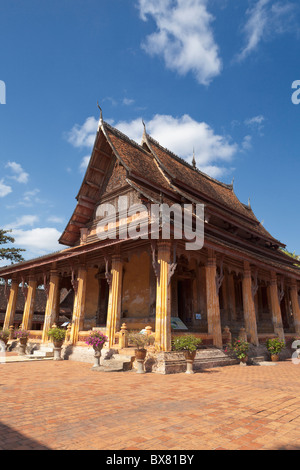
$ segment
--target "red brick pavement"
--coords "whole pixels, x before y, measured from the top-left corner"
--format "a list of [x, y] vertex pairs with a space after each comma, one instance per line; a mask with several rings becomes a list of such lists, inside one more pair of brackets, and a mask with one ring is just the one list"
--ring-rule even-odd
[[275, 366], [234, 366], [212, 369], [192, 375], [182, 374], [164, 376], [150, 373], [141, 375], [133, 371], [122, 373], [117, 372], [107, 373], [92, 371], [90, 364], [67, 361], [58, 362], [44, 361], [32, 363], [14, 363], [0, 364], [0, 449], [100, 449], [111, 450], [132, 449], [143, 450], [268, 449], [300, 449], [300, 367], [288, 362], [282, 362]]

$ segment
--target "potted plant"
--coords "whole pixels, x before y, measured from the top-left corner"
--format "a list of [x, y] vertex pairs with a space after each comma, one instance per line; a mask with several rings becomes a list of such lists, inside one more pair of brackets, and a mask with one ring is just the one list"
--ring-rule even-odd
[[267, 349], [271, 356], [271, 361], [274, 362], [278, 362], [279, 360], [279, 355], [281, 351], [285, 348], [285, 344], [284, 341], [280, 341], [279, 338], [271, 338], [266, 341], [266, 345]]
[[109, 339], [100, 331], [92, 331], [86, 341], [86, 344], [93, 347], [94, 351], [94, 363], [93, 368], [99, 367], [100, 363], [101, 351], [105, 343]]
[[1, 341], [6, 345], [9, 339], [10, 333], [9, 329], [4, 329], [0, 330], [0, 341]]
[[196, 354], [197, 348], [201, 345], [202, 341], [201, 339], [196, 337], [192, 335], [184, 335], [175, 337], [172, 341], [172, 349], [175, 351], [181, 351], [184, 353], [187, 365], [186, 374], [193, 374], [193, 365]]
[[[248, 353], [250, 346], [250, 345], [247, 341], [239, 340], [241, 339], [237, 339], [232, 343], [234, 344], [229, 345], [228, 348], [233, 351], [236, 357], [240, 360], [240, 364], [242, 365], [246, 365], [248, 360]], [[225, 352], [227, 351], [226, 349]]]
[[147, 335], [147, 333], [141, 332], [131, 332], [128, 336], [128, 341], [135, 346], [135, 356], [137, 363], [137, 373], [145, 373], [144, 367], [143, 367], [147, 352], [147, 351], [146, 347], [150, 345], [152, 341], [152, 339], [151, 335]]
[[66, 330], [58, 327], [52, 327], [48, 332], [48, 336], [52, 339], [54, 346], [54, 360], [62, 360], [61, 355], [61, 349], [65, 339], [66, 334]]
[[27, 342], [29, 337], [30, 332], [21, 328], [14, 332], [14, 338], [18, 339], [19, 341], [19, 349], [18, 354], [21, 355], [25, 355], [26, 351]]

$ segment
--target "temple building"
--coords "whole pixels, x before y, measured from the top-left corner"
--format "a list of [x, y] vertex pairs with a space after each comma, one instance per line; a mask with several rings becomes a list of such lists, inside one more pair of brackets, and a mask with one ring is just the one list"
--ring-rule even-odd
[[[286, 246], [271, 235], [256, 218], [249, 204], [242, 204], [235, 194], [233, 184], [228, 185], [211, 178], [199, 170], [194, 160], [191, 165], [162, 146], [149, 135], [145, 127], [140, 145], [104, 121], [101, 114], [90, 161], [77, 196], [74, 211], [59, 241], [64, 247], [60, 252], [0, 268], [0, 275], [6, 286], [0, 290], [4, 329], [16, 324], [16, 316], [21, 316], [22, 327], [31, 331], [31, 336], [43, 343], [48, 343], [48, 331], [52, 324], [61, 324], [59, 315], [67, 313], [61, 310], [61, 291], [67, 292], [71, 305], [66, 316], [71, 325], [70, 340], [73, 345], [84, 346], [83, 339], [92, 328], [100, 328], [108, 336], [108, 347], [114, 347], [122, 324], [126, 323], [128, 330], [140, 330], [150, 325], [155, 335], [155, 347], [157, 351], [170, 351], [172, 335], [190, 332], [202, 338], [205, 344], [221, 348], [227, 340], [224, 329], [236, 337], [243, 328], [249, 342], [256, 345], [269, 336], [287, 337], [300, 335], [300, 266], [281, 250]], [[175, 217], [170, 217], [170, 237], [162, 237], [162, 219], [155, 220], [157, 230], [154, 237], [149, 236], [152, 228], [148, 212], [136, 216], [119, 205], [119, 200], [128, 202], [128, 207], [145, 207], [149, 209], [155, 204], [191, 208], [192, 228], [197, 222], [196, 205], [204, 207], [204, 244], [196, 250], [187, 249], [187, 236], [178, 237]], [[105, 216], [98, 208], [114, 207], [118, 218]], [[44, 312], [35, 309], [42, 289], [45, 297]], [[130, 236], [123, 227], [134, 229], [138, 225], [141, 231], [139, 236]], [[107, 238], [99, 229], [104, 219]], [[20, 313], [20, 288], [24, 299]], [[36, 312], [42, 321], [35, 321]], [[109, 236], [117, 230], [118, 236]]]

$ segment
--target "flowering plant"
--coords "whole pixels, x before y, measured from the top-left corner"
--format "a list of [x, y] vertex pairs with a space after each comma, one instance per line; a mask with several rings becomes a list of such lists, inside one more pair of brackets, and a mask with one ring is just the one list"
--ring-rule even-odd
[[19, 329], [14, 332], [14, 338], [18, 338], [19, 339], [24, 338], [28, 338], [30, 333], [30, 331], [22, 329]]
[[271, 338], [273, 339], [269, 339], [266, 341], [266, 345], [268, 352], [272, 355], [276, 355], [280, 353], [285, 346], [285, 343], [277, 338]]
[[108, 341], [108, 338], [102, 332], [98, 331], [94, 331], [93, 333], [92, 331], [86, 341], [86, 344], [93, 346], [94, 349], [98, 349], [103, 346], [106, 341]]
[[229, 346], [225, 349], [225, 352], [227, 352], [229, 348], [229, 350], [233, 351], [238, 359], [243, 359], [247, 357], [247, 355], [250, 345], [248, 342], [240, 340], [236, 340], [232, 343], [234, 344], [227, 345]]

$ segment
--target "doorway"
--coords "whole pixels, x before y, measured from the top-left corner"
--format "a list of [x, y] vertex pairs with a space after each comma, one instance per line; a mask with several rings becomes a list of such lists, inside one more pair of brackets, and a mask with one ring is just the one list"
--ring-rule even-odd
[[193, 300], [192, 279], [179, 279], [177, 286], [178, 310], [178, 316], [183, 322], [187, 327], [192, 325], [193, 319]]

